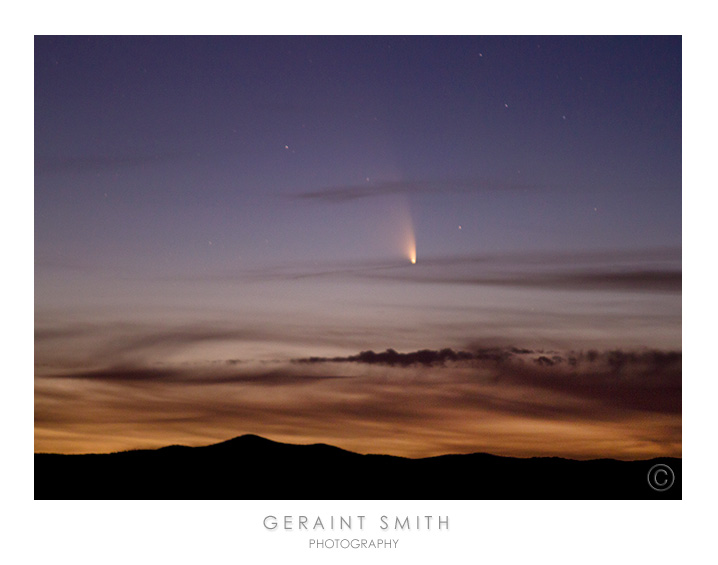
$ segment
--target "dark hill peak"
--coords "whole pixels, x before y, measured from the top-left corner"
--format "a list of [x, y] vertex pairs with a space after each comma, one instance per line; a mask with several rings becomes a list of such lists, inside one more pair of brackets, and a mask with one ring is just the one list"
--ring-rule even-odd
[[310, 451], [316, 454], [320, 453], [325, 454], [342, 454], [359, 455], [335, 446], [322, 443], [308, 444], [299, 444], [278, 442], [253, 434], [246, 434], [225, 441], [207, 446], [203, 449], [223, 449], [242, 450], [245, 452], [270, 451], [274, 452], [282, 451], [286, 452], [298, 450], [306, 451]]
[[239, 436], [218, 443], [205, 446], [210, 448], [223, 447], [245, 447], [268, 446], [273, 445], [275, 446], [286, 445], [290, 444], [284, 444], [253, 434], [246, 434]]

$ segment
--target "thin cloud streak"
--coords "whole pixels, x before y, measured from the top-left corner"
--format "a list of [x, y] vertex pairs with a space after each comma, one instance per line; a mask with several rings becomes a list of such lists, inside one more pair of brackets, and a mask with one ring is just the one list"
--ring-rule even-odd
[[450, 273], [424, 275], [409, 273], [381, 275], [377, 274], [365, 275], [386, 280], [408, 280], [416, 283], [511, 287], [539, 288], [549, 290], [582, 290], [586, 291], [601, 290], [680, 293], [682, 289], [682, 272], [674, 270], [659, 271], [655, 270], [647, 270], [621, 271], [607, 270], [605, 271], [584, 271], [553, 273], [542, 273], [524, 272], [511, 275], [477, 276], [454, 276]]
[[339, 204], [361, 199], [387, 196], [401, 194], [462, 193], [468, 193], [488, 191], [527, 190], [545, 189], [545, 185], [524, 183], [512, 183], [488, 179], [476, 179], [460, 180], [444, 179], [435, 181], [383, 181], [364, 184], [328, 187], [316, 190], [286, 195], [291, 198], [295, 199], [333, 204]]
[[325, 264], [316, 266], [294, 265], [210, 276], [213, 280], [230, 281], [261, 282], [277, 280], [297, 280], [317, 278], [337, 278], [341, 279], [364, 278], [423, 284], [441, 284], [537, 288], [551, 290], [605, 290], [680, 293], [682, 289], [681, 251], [672, 247], [634, 251], [605, 251], [578, 253], [558, 253], [482, 254], [446, 257], [423, 257], [416, 266], [393, 260]]
[[329, 379], [347, 379], [351, 376], [298, 373], [284, 370], [264, 371], [253, 369], [239, 370], [235, 368], [238, 364], [237, 360], [227, 360], [219, 367], [217, 362], [207, 366], [197, 366], [193, 367], [181, 366], [166, 367], [160, 366], [120, 365], [85, 371], [69, 371], [47, 374], [41, 378], [51, 380], [78, 380], [92, 382], [147, 385], [165, 384], [170, 385], [201, 385], [242, 384], [262, 386], [302, 385]]

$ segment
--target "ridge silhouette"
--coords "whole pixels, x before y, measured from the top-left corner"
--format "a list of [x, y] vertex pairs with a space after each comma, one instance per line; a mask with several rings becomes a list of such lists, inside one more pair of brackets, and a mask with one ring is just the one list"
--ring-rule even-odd
[[[582, 461], [553, 457], [515, 458], [482, 453], [450, 454], [418, 459], [376, 454], [363, 455], [326, 444], [298, 445], [278, 442], [255, 435], [243, 435], [219, 443], [198, 447], [172, 445], [160, 448], [100, 454], [71, 455], [40, 453], [34, 455], [35, 499], [212, 499], [267, 500], [294, 499], [335, 500], [368, 499], [391, 500], [591, 499], [681, 499], [682, 458], [664, 458], [636, 461], [601, 459]], [[659, 493], [648, 485], [648, 472], [656, 464], [668, 465], [675, 474], [675, 483], [667, 490]]]

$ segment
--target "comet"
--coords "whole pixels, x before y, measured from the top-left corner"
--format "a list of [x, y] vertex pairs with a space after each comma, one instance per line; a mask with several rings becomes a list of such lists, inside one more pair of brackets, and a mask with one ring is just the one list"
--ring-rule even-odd
[[400, 236], [397, 238], [398, 248], [403, 256], [407, 258], [412, 265], [417, 264], [417, 248], [415, 230], [409, 201], [406, 195], [400, 195], [395, 201], [395, 205], [393, 209], [395, 212], [395, 216], [396, 235]]
[[406, 234], [405, 232], [407, 254], [411, 264], [416, 264], [417, 260], [417, 255], [416, 240], [412, 221], [411, 223], [411, 218], [409, 215], [406, 227]]

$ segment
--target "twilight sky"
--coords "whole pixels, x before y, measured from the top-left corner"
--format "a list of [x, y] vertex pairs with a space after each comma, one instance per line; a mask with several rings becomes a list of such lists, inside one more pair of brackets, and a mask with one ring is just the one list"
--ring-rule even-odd
[[251, 432], [281, 441], [332, 443], [351, 450], [417, 456], [452, 452], [633, 458], [681, 454], [681, 37], [41, 37], [35, 43], [35, 451], [104, 451], [180, 443], [200, 445]]

